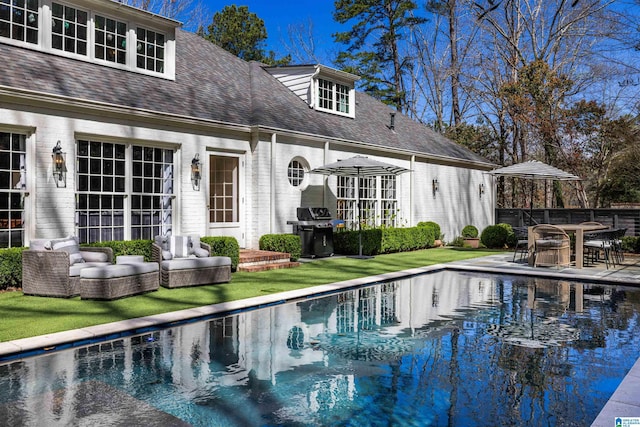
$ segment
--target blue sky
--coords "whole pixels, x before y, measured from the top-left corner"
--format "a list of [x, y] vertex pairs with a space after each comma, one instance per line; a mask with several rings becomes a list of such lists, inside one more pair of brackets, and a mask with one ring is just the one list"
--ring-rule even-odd
[[347, 30], [350, 26], [341, 26], [334, 21], [332, 15], [334, 8], [334, 0], [245, 0], [240, 2], [213, 0], [205, 0], [212, 16], [227, 5], [248, 6], [250, 12], [254, 13], [265, 22], [268, 36], [267, 44], [269, 49], [281, 55], [286, 51], [280, 48], [283, 43], [289, 43], [288, 34], [288, 27], [291, 25], [308, 24], [311, 20], [313, 24], [313, 36], [316, 46], [316, 53], [321, 56], [327, 55], [331, 56], [331, 52], [336, 50], [331, 36], [334, 32]]

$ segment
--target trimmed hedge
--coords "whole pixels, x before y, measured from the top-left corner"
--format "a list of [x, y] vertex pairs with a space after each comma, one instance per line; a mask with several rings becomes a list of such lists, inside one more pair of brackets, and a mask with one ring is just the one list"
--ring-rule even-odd
[[22, 247], [10, 248], [0, 249], [0, 290], [6, 290], [10, 288], [21, 288], [22, 284], [22, 251], [27, 248]]
[[152, 240], [132, 240], [128, 241], [107, 241], [82, 244], [80, 246], [91, 247], [109, 247], [113, 249], [114, 258], [121, 255], [140, 255], [144, 256], [144, 260], [147, 262], [151, 261], [151, 248]]
[[199, 238], [202, 242], [211, 246], [211, 256], [227, 256], [231, 258], [232, 264], [232, 270], [236, 271], [239, 260], [239, 254], [240, 250], [238, 242], [234, 237], [226, 236], [205, 236]]
[[[432, 247], [436, 238], [433, 227], [423, 227], [395, 228], [369, 229], [361, 230], [362, 236], [362, 251], [363, 255], [372, 255], [416, 250]], [[334, 252], [344, 255], [354, 255], [359, 253], [359, 231], [342, 231], [334, 234]]]
[[504, 248], [507, 242], [509, 234], [506, 228], [500, 225], [489, 225], [482, 231], [480, 239], [481, 243], [488, 248]]
[[259, 244], [259, 249], [262, 250], [289, 253], [291, 261], [296, 261], [300, 258], [302, 251], [300, 235], [292, 234], [267, 234], [260, 237]]
[[427, 227], [432, 229], [436, 240], [440, 239], [441, 233], [441, 228], [439, 224], [435, 222], [431, 221], [427, 221], [425, 222], [420, 222], [415, 226], [420, 227]]

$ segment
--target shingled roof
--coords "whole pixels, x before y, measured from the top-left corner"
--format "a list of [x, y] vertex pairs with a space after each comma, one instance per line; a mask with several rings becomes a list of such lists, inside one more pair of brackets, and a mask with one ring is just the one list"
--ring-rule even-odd
[[224, 123], [283, 130], [382, 147], [388, 149], [466, 162], [488, 167], [492, 166], [488, 161], [417, 122], [400, 114], [396, 115], [394, 131], [389, 128], [389, 107], [364, 93], [356, 92], [356, 115], [354, 119], [314, 110], [258, 64], [245, 62], [195, 34], [176, 29], [176, 77], [174, 81], [112, 68], [0, 43], [0, 55], [6, 64], [12, 64], [0, 73], [0, 86], [25, 90], [118, 106]]

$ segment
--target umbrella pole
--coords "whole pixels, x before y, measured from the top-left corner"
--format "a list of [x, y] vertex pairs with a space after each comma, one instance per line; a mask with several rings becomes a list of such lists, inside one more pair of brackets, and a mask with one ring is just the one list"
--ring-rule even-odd
[[354, 258], [361, 259], [367, 259], [374, 258], [371, 256], [363, 255], [362, 250], [363, 247], [362, 242], [362, 221], [361, 208], [360, 185], [360, 170], [358, 167], [357, 171], [358, 171], [356, 178], [357, 182], [357, 198], [358, 220], [358, 230], [359, 250], [358, 255], [352, 257]]

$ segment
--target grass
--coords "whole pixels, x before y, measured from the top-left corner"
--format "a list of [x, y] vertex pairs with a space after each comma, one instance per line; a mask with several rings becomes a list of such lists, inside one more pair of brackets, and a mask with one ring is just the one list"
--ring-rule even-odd
[[395, 271], [494, 254], [498, 251], [482, 249], [437, 248], [420, 251], [381, 255], [367, 261], [349, 258], [325, 258], [302, 264], [299, 268], [252, 273], [234, 272], [230, 283], [169, 290], [161, 287], [159, 291], [113, 301], [89, 301], [78, 298], [67, 299], [24, 296], [21, 291], [0, 293], [0, 342], [41, 335], [156, 314], [292, 290]]

